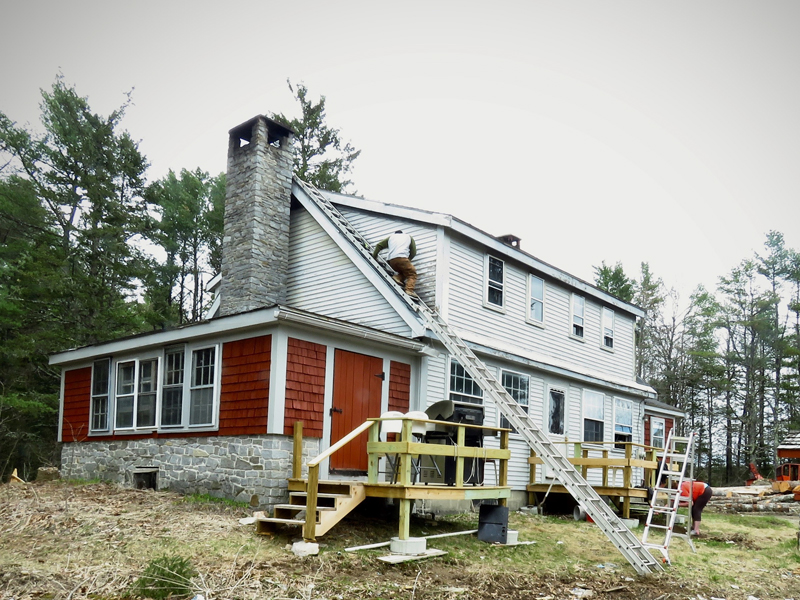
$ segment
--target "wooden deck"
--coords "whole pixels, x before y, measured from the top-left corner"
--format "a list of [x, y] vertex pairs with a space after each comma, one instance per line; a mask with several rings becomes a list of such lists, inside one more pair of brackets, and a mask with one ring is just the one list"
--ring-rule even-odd
[[[656, 453], [658, 449], [636, 443], [602, 442], [564, 442], [570, 463], [579, 469], [584, 479], [597, 479], [597, 469], [601, 483], [591, 485], [600, 496], [607, 496], [621, 513], [623, 518], [630, 518], [631, 499], [647, 499], [648, 493], [647, 486], [653, 487], [657, 466]], [[550, 481], [536, 482], [537, 467], [544, 464], [543, 460], [532, 451], [528, 461], [530, 468], [530, 479], [526, 489], [529, 494], [529, 502], [534, 505], [539, 495], [570, 493], [561, 485]], [[644, 481], [634, 481], [634, 468], [644, 469]], [[610, 455], [609, 447], [618, 449], [624, 445], [624, 456]], [[614, 485], [621, 478], [621, 485]]]
[[[398, 500], [400, 505], [399, 539], [408, 539], [412, 501], [417, 500], [473, 500], [496, 499], [500, 505], [506, 505], [512, 491], [508, 485], [509, 429], [421, 419], [413, 419], [405, 417], [391, 419], [402, 422], [402, 428], [395, 441], [380, 441], [381, 421], [390, 419], [370, 419], [316, 457], [307, 463], [308, 477], [302, 479], [302, 423], [295, 423], [294, 443], [293, 476], [289, 481], [289, 491], [306, 495], [304, 540], [315, 540], [317, 520], [313, 515], [318, 515], [317, 498], [327, 490], [344, 482], [319, 480], [319, 469], [322, 462], [366, 431], [370, 437], [367, 444], [368, 466], [366, 481], [351, 481], [363, 489], [366, 497], [392, 498]], [[414, 468], [415, 462], [427, 457], [445, 457], [454, 461], [454, 480], [451, 485], [420, 482]], [[465, 460], [492, 460], [497, 467], [496, 485], [472, 484], [464, 482]], [[421, 435], [413, 435], [413, 426], [420, 423], [449, 432], [452, 443], [427, 443]], [[478, 429], [489, 435], [500, 435], [500, 448], [488, 448], [465, 445], [468, 430]], [[379, 469], [382, 462], [394, 465], [389, 476], [390, 481], [379, 481], [388, 476]]]

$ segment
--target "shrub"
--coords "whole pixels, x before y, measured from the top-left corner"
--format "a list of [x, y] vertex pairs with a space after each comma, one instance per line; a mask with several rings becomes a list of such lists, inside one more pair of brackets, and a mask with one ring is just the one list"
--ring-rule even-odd
[[190, 579], [198, 574], [190, 561], [178, 556], [163, 556], [152, 559], [134, 585], [132, 591], [133, 595], [144, 598], [151, 598], [155, 600], [161, 600], [171, 597], [185, 597], [192, 594]]

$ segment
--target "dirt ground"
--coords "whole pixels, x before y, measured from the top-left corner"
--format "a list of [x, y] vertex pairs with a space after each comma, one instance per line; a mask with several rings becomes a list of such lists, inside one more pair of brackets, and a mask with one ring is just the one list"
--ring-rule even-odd
[[[75, 485], [57, 481], [38, 484], [8, 484], [0, 486], [0, 598], [19, 600], [50, 598], [57, 600], [123, 598], [151, 559], [165, 555], [179, 555], [190, 559], [200, 575], [193, 579], [194, 591], [209, 600], [226, 598], [332, 600], [367, 598], [429, 600], [606, 598], [616, 600], [656, 600], [725, 598], [729, 600], [800, 598], [800, 572], [759, 572], [760, 584], [749, 589], [724, 582], [711, 582], [673, 572], [639, 578], [618, 554], [612, 563], [596, 565], [596, 559], [549, 562], [547, 552], [530, 545], [516, 550], [500, 549], [458, 536], [436, 540], [451, 549], [445, 557], [391, 566], [378, 560], [379, 551], [348, 553], [343, 548], [389, 539], [397, 524], [366, 513], [339, 525], [337, 533], [320, 539], [320, 555], [298, 559], [289, 550], [292, 536], [257, 537], [253, 526], [238, 523], [252, 512], [248, 508], [213, 502], [191, 502], [174, 493], [133, 490], [105, 484]], [[429, 523], [421, 533], [440, 533], [461, 524]], [[759, 546], [759, 542], [741, 533], [738, 543], [720, 539], [720, 543]], [[603, 540], [597, 540], [598, 548], [604, 548]]]

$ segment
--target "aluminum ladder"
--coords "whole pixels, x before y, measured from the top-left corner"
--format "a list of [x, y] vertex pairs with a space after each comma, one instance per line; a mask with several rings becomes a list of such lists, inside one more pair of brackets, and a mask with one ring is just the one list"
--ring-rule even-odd
[[554, 472], [561, 483], [632, 566], [641, 575], [663, 570], [662, 566], [579, 473], [569, 461], [540, 429], [467, 345], [449, 326], [435, 310], [428, 307], [419, 299], [408, 296], [392, 278], [394, 271], [380, 256], [377, 260], [372, 257], [372, 246], [347, 220], [320, 191], [312, 185], [295, 178], [303, 190], [384, 278], [411, 309], [418, 313], [452, 356], [454, 356], [529, 445], [542, 459], [543, 463]]
[[[694, 452], [696, 433], [692, 432], [686, 437], [673, 435], [674, 427], [669, 433], [663, 454], [659, 454], [660, 460], [656, 481], [650, 501], [650, 505], [642, 539], [643, 546], [660, 551], [665, 563], [670, 564], [669, 547], [672, 537], [678, 537], [686, 540], [694, 553], [696, 550], [690, 536], [692, 494], [688, 496], [689, 512], [689, 522], [686, 529], [687, 533], [676, 533], [674, 529], [681, 500], [680, 487], [686, 478], [691, 482], [694, 478]], [[657, 542], [649, 541], [651, 530], [663, 532], [664, 539]], [[665, 525], [654, 522], [654, 516], [664, 515]]]

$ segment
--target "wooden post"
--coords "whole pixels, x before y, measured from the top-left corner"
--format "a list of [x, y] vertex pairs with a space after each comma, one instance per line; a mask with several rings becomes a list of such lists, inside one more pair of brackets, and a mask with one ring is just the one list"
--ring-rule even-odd
[[319, 464], [309, 465], [307, 489], [306, 508], [306, 517], [303, 536], [306, 542], [315, 542], [315, 536], [319, 474]]
[[[504, 458], [499, 460], [500, 464], [499, 469], [499, 485], [504, 487], [507, 486], [508, 478], [508, 460]], [[500, 448], [506, 450], [509, 448], [509, 431], [502, 431], [500, 437]], [[508, 502], [508, 498], [501, 498], [497, 500], [499, 506], [507, 506]]]
[[[607, 464], [602, 467], [602, 484], [605, 488], [608, 486], [608, 476], [609, 470]], [[607, 461], [608, 458], [608, 450], [604, 449], [602, 452], [602, 458]]]
[[[456, 472], [455, 487], [464, 487], [464, 457], [459, 455], [456, 459], [455, 464]], [[459, 425], [457, 429], [457, 440], [456, 449], [459, 450], [465, 446], [465, 426]]]
[[623, 487], [629, 490], [632, 486], [632, 468], [631, 464], [632, 456], [632, 443], [625, 443], [625, 465], [623, 468]]
[[[368, 484], [375, 484], [378, 482], [379, 470], [379, 464], [380, 456], [376, 453], [370, 453], [368, 456]], [[380, 425], [380, 421], [375, 421], [369, 431], [368, 437], [368, 442], [379, 442]]]
[[411, 500], [407, 499], [400, 499], [399, 524], [399, 540], [409, 540], [410, 535]]
[[[582, 477], [586, 480], [588, 473], [588, 466], [584, 465], [581, 466]], [[588, 458], [589, 454], [589, 451], [584, 449], [583, 451], [582, 449], [581, 456], [584, 458]]]
[[292, 474], [293, 479], [302, 479], [302, 465], [303, 459], [302, 455], [303, 441], [303, 422], [298, 420], [294, 422], [293, 437], [293, 451]]
[[[399, 483], [404, 486], [411, 486], [411, 472], [412, 468], [411, 461], [412, 457], [409, 453], [404, 452], [399, 455], [400, 464], [398, 478]], [[409, 419], [404, 419], [403, 421], [401, 435], [401, 441], [406, 442], [410, 441], [412, 438], [412, 431], [413, 421]], [[402, 510], [402, 503], [401, 505], [401, 512]]]
[[[536, 483], [536, 464], [529, 464], [529, 483], [532, 485]], [[535, 504], [535, 492], [528, 492], [528, 504], [531, 505]], [[529, 454], [531, 458], [534, 458], [536, 455], [535, 451], [531, 448]]]

